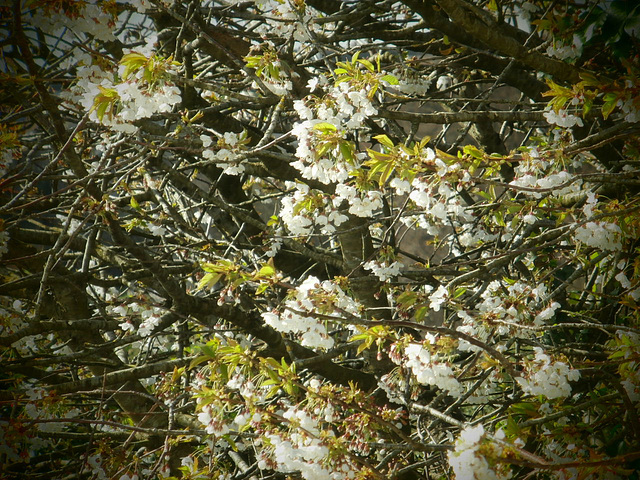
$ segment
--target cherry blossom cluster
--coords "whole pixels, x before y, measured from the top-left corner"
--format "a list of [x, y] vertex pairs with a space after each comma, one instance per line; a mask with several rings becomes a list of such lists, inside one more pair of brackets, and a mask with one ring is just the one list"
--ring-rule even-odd
[[365, 120], [378, 112], [368, 97], [367, 87], [356, 89], [346, 81], [334, 86], [326, 86], [327, 92], [321, 100], [312, 97], [294, 102], [294, 107], [301, 121], [295, 124], [292, 133], [299, 139], [296, 154], [298, 160], [292, 164], [307, 179], [317, 180], [325, 184], [340, 184], [349, 178], [351, 170], [358, 166], [358, 155], [346, 157], [340, 147], [341, 143], [337, 142], [322, 156], [317, 154], [323, 143], [328, 141], [329, 136], [343, 138], [350, 132], [362, 127]]
[[563, 60], [572, 60], [581, 56], [583, 48], [583, 43], [581, 38], [577, 35], [573, 35], [570, 43], [565, 43], [559, 40], [555, 40], [552, 44], [548, 46], [546, 51], [547, 55]]
[[405, 265], [398, 261], [394, 261], [390, 263], [386, 261], [372, 260], [364, 263], [363, 267], [368, 270], [372, 271], [378, 278], [382, 282], [384, 282], [399, 275], [400, 275], [402, 267]]
[[540, 191], [524, 190], [523, 194], [536, 198], [540, 198], [550, 194], [557, 197], [575, 192], [580, 191], [581, 181], [573, 181], [573, 175], [564, 170], [539, 177], [532, 173], [525, 173], [525, 167], [518, 168], [518, 177], [510, 183], [517, 187], [525, 187], [528, 189], [540, 189]]
[[304, 183], [287, 182], [286, 186], [293, 189], [293, 193], [281, 199], [281, 208], [278, 215], [292, 235], [303, 236], [313, 233], [314, 228], [318, 227], [322, 233], [331, 234], [335, 232], [337, 228], [349, 218], [338, 209], [343, 198], [337, 198], [333, 200], [317, 191], [311, 189]]
[[382, 199], [382, 193], [376, 190], [370, 190], [365, 192], [361, 192], [355, 187], [348, 185], [341, 184], [336, 187], [336, 194], [334, 202], [338, 205], [346, 200], [348, 207], [348, 212], [356, 216], [364, 218], [370, 217], [373, 213], [381, 208], [383, 204]]
[[627, 122], [635, 123], [640, 121], [640, 99], [638, 95], [633, 93], [638, 91], [638, 86], [629, 80], [626, 80], [625, 85], [627, 94], [625, 98], [618, 101], [617, 105], [625, 115], [623, 119]]
[[161, 316], [166, 311], [159, 307], [142, 305], [136, 302], [125, 303], [115, 306], [108, 306], [107, 311], [115, 316], [120, 317], [124, 320], [119, 327], [125, 332], [129, 331], [138, 333], [142, 337], [146, 337], [150, 335], [158, 324]]
[[558, 110], [557, 112], [552, 109], [548, 109], [544, 114], [544, 116], [548, 123], [552, 125], [556, 125], [563, 128], [571, 128], [577, 125], [579, 126], [583, 126], [583, 122], [581, 118], [568, 112], [567, 110], [563, 109]]
[[[491, 465], [487, 459], [487, 455], [496, 458], [503, 454], [503, 449], [485, 437], [485, 430], [481, 423], [476, 425], [465, 427], [460, 433], [454, 444], [454, 450], [448, 453], [447, 457], [450, 465], [455, 475], [457, 480], [509, 480], [513, 475], [507, 466]], [[495, 437], [504, 438], [504, 433], [500, 430]]]
[[[531, 332], [527, 330], [518, 328], [519, 325], [531, 324], [537, 326], [545, 325], [549, 320], [553, 318], [560, 304], [556, 302], [547, 300], [548, 290], [546, 284], [539, 284], [534, 287], [522, 281], [508, 282], [494, 280], [488, 284], [480, 296], [482, 300], [476, 303], [472, 312], [461, 310], [457, 313], [464, 323], [457, 330], [467, 333], [477, 335], [484, 339], [489, 335], [489, 329], [494, 330], [497, 335], [516, 335], [530, 338]], [[478, 348], [461, 341], [460, 350], [474, 350]]]
[[579, 242], [587, 246], [596, 248], [607, 251], [618, 251], [622, 250], [622, 230], [617, 224], [605, 221], [589, 221], [577, 227], [574, 232], [574, 239]]
[[637, 357], [637, 352], [640, 351], [640, 335], [634, 332], [619, 330], [611, 342], [612, 357], [621, 360], [618, 369], [621, 379], [621, 384], [624, 388], [628, 396], [630, 401], [636, 404], [640, 403], [640, 363]]
[[266, 434], [263, 440], [262, 459], [259, 463], [259, 467], [264, 468], [270, 463], [276, 470], [284, 473], [294, 471], [298, 471], [305, 480], [321, 480], [325, 479], [338, 480], [355, 478], [356, 470], [340, 456], [332, 458], [328, 444], [336, 434], [330, 429], [322, 429], [317, 419], [313, 418], [306, 410], [290, 406], [280, 414], [292, 426], [288, 432], [274, 432]]
[[241, 136], [232, 132], [225, 132], [223, 136], [217, 141], [217, 151], [212, 148], [213, 140], [211, 136], [202, 134], [200, 138], [204, 146], [203, 157], [208, 160], [215, 161], [216, 165], [223, 169], [223, 173], [229, 175], [240, 175], [245, 171], [245, 167], [240, 161], [239, 145], [240, 147]]
[[275, 34], [278, 38], [291, 38], [298, 42], [309, 42], [319, 26], [312, 21], [318, 14], [312, 6], [290, 0], [281, 1], [275, 0], [254, 0], [256, 4], [265, 14], [262, 18], [267, 20], [264, 22], [256, 22], [256, 31], [262, 35], [271, 37]]
[[[28, 326], [28, 322], [33, 314], [22, 301], [4, 296], [0, 296], [0, 335], [7, 335], [13, 334]], [[37, 350], [36, 345], [36, 337], [32, 335], [28, 335], [12, 343], [11, 347], [16, 349], [21, 355], [28, 355]]]
[[155, 63], [158, 71], [153, 74], [157, 77], [151, 81], [145, 73], [145, 68], [140, 68], [126, 76], [127, 68], [124, 63], [115, 68], [107, 69], [94, 63], [88, 55], [80, 55], [77, 70], [77, 81], [64, 96], [70, 106], [78, 105], [91, 114], [90, 119], [124, 133], [135, 133], [137, 129], [133, 122], [151, 117], [155, 114], [170, 112], [181, 100], [180, 90], [176, 85], [162, 76], [161, 71], [174, 71], [176, 66], [165, 60], [154, 57], [153, 49], [157, 39], [150, 36], [146, 45], [135, 50], [128, 50], [127, 54], [139, 56]]
[[28, 430], [18, 423], [4, 421], [0, 421], [0, 452], [6, 459], [19, 462], [21, 458], [34, 455], [38, 452], [51, 447], [55, 445], [55, 439], [48, 435], [43, 437], [37, 433], [42, 432], [50, 434], [60, 432], [65, 429], [65, 423], [54, 420], [78, 418], [82, 412], [77, 408], [60, 408], [60, 400], [53, 397], [50, 392], [42, 388], [34, 387], [31, 379], [22, 383], [25, 388], [24, 406], [21, 410], [22, 419], [27, 420], [34, 420], [33, 425]]
[[627, 267], [627, 262], [622, 260], [617, 263], [616, 268], [620, 270], [614, 277], [620, 284], [622, 288], [626, 290], [628, 295], [635, 301], [640, 300], [640, 282], [637, 278], [629, 279], [625, 270], [626, 265]]
[[427, 345], [423, 344], [413, 343], [408, 344], [404, 349], [404, 355], [400, 356], [396, 354], [389, 357], [396, 363], [401, 363], [413, 373], [417, 382], [423, 385], [431, 385], [436, 386], [446, 391], [451, 395], [457, 397], [461, 396], [464, 392], [462, 385], [456, 378], [455, 373], [448, 362], [437, 353], [430, 346], [435, 344], [437, 338], [432, 335], [428, 335], [426, 341]]
[[90, 37], [107, 42], [115, 40], [114, 31], [115, 20], [110, 13], [94, 3], [88, 2], [75, 2], [73, 15], [69, 15], [62, 10], [46, 9], [33, 9], [32, 18], [33, 25], [37, 25], [42, 31], [56, 38], [68, 37], [70, 41], [74, 41], [74, 34], [84, 38]]
[[[434, 157], [436, 166], [439, 170], [437, 175], [417, 177], [411, 182], [411, 190], [409, 196], [416, 206], [423, 210], [420, 214], [405, 217], [401, 220], [408, 226], [423, 229], [431, 235], [439, 235], [442, 230], [453, 225], [457, 230], [457, 239], [462, 247], [475, 246], [480, 243], [494, 240], [499, 236], [487, 229], [482, 225], [474, 222], [474, 215], [457, 193], [458, 185], [454, 185], [444, 176], [452, 172], [457, 172], [461, 167], [457, 165], [448, 165], [436, 157], [431, 150], [427, 148], [428, 156]], [[453, 243], [451, 247], [454, 252], [458, 251], [457, 246]], [[469, 172], [464, 172], [465, 177]]]
[[[345, 314], [357, 315], [360, 309], [359, 305], [350, 297], [335, 283], [328, 280], [321, 282], [314, 276], [310, 276], [298, 286], [288, 300], [276, 310], [263, 312], [262, 316], [266, 323], [277, 330], [286, 333], [293, 333], [300, 338], [302, 345], [315, 348], [330, 349], [334, 344], [334, 340], [328, 334], [326, 324], [333, 317], [339, 321]], [[318, 313], [322, 314], [324, 318], [318, 317]]]
[[569, 382], [576, 381], [580, 378], [580, 371], [576, 369], [572, 369], [567, 363], [560, 361], [555, 361], [539, 347], [534, 347], [535, 358], [526, 365], [525, 376], [515, 378], [525, 393], [536, 395], [543, 395], [548, 399], [563, 398], [571, 395], [571, 387]]

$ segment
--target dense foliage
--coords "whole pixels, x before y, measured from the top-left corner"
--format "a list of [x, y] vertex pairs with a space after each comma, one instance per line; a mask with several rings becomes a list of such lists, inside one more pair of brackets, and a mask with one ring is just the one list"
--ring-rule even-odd
[[638, 479], [640, 470], [640, 48], [640, 7], [633, 1], [413, 0], [97, 1], [16, 0], [3, 6], [0, 135], [0, 341], [2, 357], [0, 468], [3, 478], [363, 479]]

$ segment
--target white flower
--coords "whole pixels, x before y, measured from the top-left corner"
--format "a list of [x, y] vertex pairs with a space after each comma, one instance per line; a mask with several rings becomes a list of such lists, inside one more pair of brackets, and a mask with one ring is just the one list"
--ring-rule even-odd
[[434, 385], [447, 391], [453, 396], [460, 396], [463, 392], [462, 386], [455, 377], [454, 373], [450, 366], [431, 355], [430, 351], [419, 344], [411, 343], [405, 349], [404, 360], [406, 367], [410, 368], [416, 379], [420, 383], [424, 385]]
[[390, 181], [389, 186], [395, 190], [396, 194], [401, 195], [408, 194], [411, 190], [411, 184], [406, 180], [401, 179], [396, 177]]
[[154, 235], [156, 235], [161, 236], [165, 234], [167, 230], [165, 227], [153, 223], [147, 222], [146, 225], [147, 229]]
[[572, 43], [568, 45], [564, 45], [560, 42], [556, 41], [551, 45], [547, 48], [547, 55], [552, 56], [558, 58], [562, 60], [566, 60], [570, 59], [577, 58], [582, 54], [583, 44], [582, 39], [577, 35], [572, 36]]
[[538, 314], [536, 316], [534, 320], [534, 325], [542, 325], [544, 321], [548, 320], [554, 317], [556, 311], [561, 305], [557, 302], [553, 302], [550, 306], [543, 310]]
[[556, 113], [552, 108], [544, 113], [544, 116], [549, 124], [553, 125], [557, 125], [564, 128], [570, 128], [576, 125], [583, 126], [582, 119], [574, 115], [570, 114], [564, 109], [561, 109]]
[[384, 262], [379, 262], [375, 260], [371, 260], [373, 261], [366, 262], [363, 266], [365, 269], [370, 270], [378, 277], [380, 281], [384, 282], [389, 279], [398, 276], [403, 265], [401, 262], [395, 261], [391, 264]]
[[230, 146], [234, 146], [238, 143], [239, 139], [238, 134], [231, 132], [226, 132], [224, 135], [224, 140], [226, 144]]
[[320, 81], [321, 80], [317, 77], [312, 77], [307, 83], [307, 87], [309, 88], [310, 92], [314, 92], [318, 85]]
[[436, 291], [430, 295], [429, 299], [430, 301], [430, 308], [437, 312], [440, 310], [442, 304], [447, 300], [448, 296], [448, 290], [444, 285], [440, 285]]
[[447, 89], [451, 86], [453, 82], [452, 78], [448, 75], [442, 75], [437, 79], [436, 86], [437, 90], [441, 91]]
[[[429, 77], [422, 77], [417, 79], [411, 78], [403, 78], [398, 85], [394, 85], [393, 87], [403, 93], [409, 95], [423, 95], [427, 93], [431, 85], [432, 81]], [[396, 76], [401, 78], [402, 76], [398, 74]]]
[[160, 321], [160, 317], [156, 315], [152, 315], [147, 318], [139, 325], [138, 332], [143, 338], [151, 334]]
[[152, 6], [148, 0], [130, 0], [130, 3], [135, 7], [138, 12], [143, 13]]
[[132, 331], [132, 333], [135, 329], [134, 325], [131, 323], [127, 321], [119, 324], [120, 328], [124, 331], [122, 332]]
[[571, 393], [570, 381], [574, 381], [580, 379], [580, 374], [579, 370], [571, 369], [565, 362], [553, 362], [551, 358], [543, 352], [542, 348], [534, 347], [535, 359], [526, 367], [527, 377], [517, 377], [516, 380], [521, 386], [524, 392], [533, 395], [542, 395], [549, 399], [569, 397]]
[[593, 217], [593, 212], [596, 205], [598, 201], [595, 193], [588, 190], [587, 194], [587, 198], [585, 203], [583, 207], [583, 212], [587, 218]]
[[207, 148], [208, 147], [212, 144], [213, 140], [211, 136], [205, 135], [201, 135], [200, 138], [203, 144], [203, 147]]
[[[322, 312], [326, 315], [334, 314], [341, 317], [345, 311], [355, 315], [359, 310], [358, 304], [348, 297], [340, 287], [328, 280], [321, 282], [315, 277], [311, 276], [296, 288], [295, 295], [284, 303], [283, 307], [280, 312], [273, 311], [265, 312], [261, 314], [266, 324], [281, 332], [297, 334], [300, 338], [302, 345], [314, 348], [328, 349], [333, 347], [335, 341], [328, 335], [326, 320], [318, 319], [315, 314], [316, 310], [320, 308], [315, 305], [316, 292], [320, 297], [329, 298], [331, 302], [322, 302]], [[335, 308], [335, 312], [331, 312], [331, 307]]]
[[631, 283], [627, 277], [624, 272], [620, 271], [615, 277], [615, 278], [621, 285], [624, 289], [628, 289], [631, 287]]
[[111, 309], [111, 313], [116, 315], [123, 316], [127, 315], [128, 310], [126, 305], [120, 305]]
[[574, 237], [576, 241], [581, 242], [588, 246], [598, 248], [603, 250], [618, 251], [622, 249], [622, 231], [618, 225], [612, 223], [597, 221], [599, 222], [589, 222], [577, 228], [574, 233]]
[[[303, 100], [295, 100], [293, 104], [295, 110], [300, 118], [304, 121], [313, 119], [313, 111], [307, 106]], [[298, 131], [300, 134], [300, 127], [298, 127]], [[295, 124], [301, 126], [304, 124]]]
[[483, 425], [464, 427], [456, 441], [454, 450], [448, 453], [448, 461], [455, 474], [456, 480], [498, 480], [510, 478], [509, 472], [505, 473], [494, 471], [489, 465], [486, 459], [480, 449], [484, 431]]
[[383, 205], [381, 192], [373, 190], [375, 191], [367, 191], [364, 197], [356, 196], [351, 199], [351, 203], [348, 212], [360, 217], [371, 217], [376, 209], [382, 208]]

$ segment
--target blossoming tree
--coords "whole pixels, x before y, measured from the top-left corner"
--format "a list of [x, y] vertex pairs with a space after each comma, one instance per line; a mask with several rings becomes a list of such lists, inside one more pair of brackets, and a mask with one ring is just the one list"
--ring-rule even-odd
[[640, 141], [640, 6], [624, 0], [597, 2], [433, 0], [78, 1], [16, 0], [2, 8], [3, 85], [0, 118], [0, 340], [2, 356], [0, 467], [3, 478], [107, 478], [498, 479], [637, 479], [640, 468]]

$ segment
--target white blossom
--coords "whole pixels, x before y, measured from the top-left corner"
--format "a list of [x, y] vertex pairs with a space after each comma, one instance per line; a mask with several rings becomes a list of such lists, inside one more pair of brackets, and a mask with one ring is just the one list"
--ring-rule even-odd
[[395, 261], [390, 264], [386, 262], [380, 262], [376, 260], [371, 261], [367, 262], [362, 266], [366, 269], [371, 271], [378, 277], [380, 281], [384, 282], [389, 279], [395, 277], [399, 275], [403, 266], [402, 262]]
[[505, 480], [511, 477], [510, 472], [497, 472], [492, 469], [484, 455], [480, 450], [485, 432], [483, 425], [479, 424], [475, 426], [468, 426], [463, 429], [455, 442], [454, 450], [449, 452], [447, 456], [449, 463], [455, 474], [456, 480]]
[[339, 286], [328, 280], [321, 282], [315, 277], [311, 276], [295, 289], [295, 294], [277, 311], [262, 312], [262, 316], [266, 324], [281, 332], [297, 334], [300, 338], [302, 345], [314, 348], [328, 349], [332, 347], [334, 343], [333, 339], [329, 336], [326, 327], [326, 320], [319, 319], [315, 314], [318, 308], [314, 303], [314, 292], [322, 296], [330, 298], [336, 310], [332, 310], [325, 300], [322, 306], [324, 316], [333, 314], [341, 316], [343, 311], [355, 314], [359, 311], [358, 304], [348, 297]]
[[462, 386], [455, 377], [453, 371], [449, 365], [434, 355], [422, 345], [415, 343], [411, 343], [405, 348], [404, 357], [404, 363], [406, 367], [411, 369], [418, 382], [424, 385], [434, 385], [448, 392], [453, 396], [460, 396], [463, 392]]
[[562, 398], [567, 397], [571, 395], [571, 387], [569, 382], [578, 380], [580, 376], [579, 370], [572, 369], [566, 363], [558, 361], [552, 361], [551, 357], [544, 353], [541, 347], [534, 347], [535, 357], [531, 363], [527, 366], [525, 376], [517, 377], [516, 380], [520, 385], [525, 393], [536, 395], [542, 395], [549, 399]]
[[591, 247], [609, 251], [618, 251], [622, 249], [622, 231], [617, 224], [600, 221], [592, 221], [580, 226], [575, 230], [574, 235], [575, 240]]
[[453, 82], [453, 80], [451, 76], [447, 75], [442, 75], [437, 79], [436, 86], [437, 90], [441, 91], [447, 89], [452, 86]]
[[545, 118], [549, 124], [559, 126], [563, 128], [571, 128], [576, 125], [583, 126], [583, 122], [581, 118], [577, 116], [570, 114], [565, 110], [561, 109], [556, 112], [552, 109], [548, 109], [544, 114]]
[[444, 285], [440, 285], [436, 291], [431, 294], [429, 298], [430, 302], [430, 308], [436, 312], [438, 312], [443, 304], [444, 304], [448, 297], [448, 289]]

